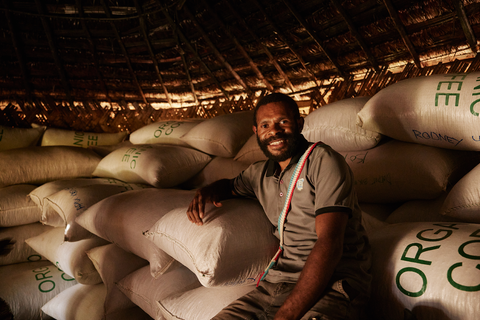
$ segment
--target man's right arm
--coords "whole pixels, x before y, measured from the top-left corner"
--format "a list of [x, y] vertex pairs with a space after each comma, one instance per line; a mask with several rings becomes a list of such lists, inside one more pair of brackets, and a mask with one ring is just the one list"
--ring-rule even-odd
[[187, 215], [189, 220], [193, 223], [199, 225], [203, 225], [203, 220], [205, 213], [205, 203], [213, 203], [217, 207], [221, 207], [221, 201], [232, 198], [237, 197], [232, 187], [232, 180], [228, 179], [223, 179], [215, 182], [209, 185], [204, 187], [197, 190], [193, 200], [191, 202], [187, 211]]

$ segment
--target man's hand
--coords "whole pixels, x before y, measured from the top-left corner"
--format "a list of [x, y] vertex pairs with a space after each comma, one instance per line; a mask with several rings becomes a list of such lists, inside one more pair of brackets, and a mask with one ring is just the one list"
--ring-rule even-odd
[[207, 203], [211, 203], [217, 207], [222, 206], [221, 201], [227, 199], [234, 197], [234, 193], [231, 189], [230, 180], [226, 179], [222, 179], [215, 182], [207, 186], [197, 190], [195, 195], [188, 208], [187, 213], [188, 218], [191, 222], [196, 224], [200, 226], [203, 225], [203, 219], [205, 216], [205, 206]]

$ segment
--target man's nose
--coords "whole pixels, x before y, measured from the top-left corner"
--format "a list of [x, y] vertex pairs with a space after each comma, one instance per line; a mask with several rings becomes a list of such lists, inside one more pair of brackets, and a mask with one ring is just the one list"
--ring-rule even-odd
[[284, 130], [280, 125], [279, 123], [274, 123], [271, 127], [270, 133], [273, 135], [277, 135], [276, 134], [284, 131]]

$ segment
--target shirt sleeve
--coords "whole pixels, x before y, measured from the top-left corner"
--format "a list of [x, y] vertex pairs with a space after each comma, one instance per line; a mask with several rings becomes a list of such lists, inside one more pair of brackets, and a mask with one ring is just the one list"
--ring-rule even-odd
[[233, 179], [232, 186], [232, 191], [239, 196], [252, 198], [256, 198], [256, 191], [258, 188], [261, 173], [260, 166], [264, 165], [261, 163], [256, 163], [251, 165], [245, 170], [241, 173], [235, 178]]
[[315, 215], [330, 212], [344, 212], [351, 216], [356, 202], [356, 196], [354, 190], [354, 184], [353, 175], [348, 165], [342, 156], [330, 148], [326, 148], [315, 153], [310, 159], [309, 170], [308, 176], [315, 188]]

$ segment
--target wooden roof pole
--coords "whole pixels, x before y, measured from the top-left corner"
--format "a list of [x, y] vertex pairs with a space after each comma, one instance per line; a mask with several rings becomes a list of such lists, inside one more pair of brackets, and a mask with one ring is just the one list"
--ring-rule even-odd
[[[198, 104], [199, 103], [198, 98], [196, 94], [195, 89], [189, 70], [186, 58], [185, 59], [185, 54], [182, 48], [178, 39], [178, 37], [174, 37], [177, 41], [177, 47], [183, 63], [185, 71], [191, 90], [194, 100], [195, 104]], [[174, 31], [173, 31], [174, 33], [176, 32]]]
[[357, 30], [353, 21], [349, 15], [343, 7], [339, 0], [331, 0], [336, 9], [345, 21], [351, 33], [355, 38], [366, 55], [369, 62], [372, 66], [376, 72], [379, 72], [380, 70], [378, 62], [372, 53], [370, 49], [361, 35]]
[[219, 51], [213, 43], [208, 35], [188, 8], [186, 4], [183, 7], [186, 13], [188, 18], [192, 20], [193, 23], [201, 34], [203, 38], [211, 48], [218, 60], [222, 62], [224, 66], [235, 78], [240, 84], [247, 92], [249, 94], [253, 93], [243, 80]]
[[[137, 11], [139, 15], [139, 21], [143, 37], [148, 49], [149, 53], [154, 65], [156, 73], [165, 95], [170, 106], [173, 107], [171, 98], [169, 93], [166, 87], [160, 72], [159, 65], [152, 48], [150, 40], [148, 36], [147, 29], [145, 22], [145, 20], [142, 15], [143, 10], [138, 1], [139, 0], [134, 0]], [[79, 1], [81, 0], [76, 0]]]
[[41, 16], [41, 21], [45, 32], [54, 61], [61, 80], [62, 85], [66, 93], [67, 99], [71, 107], [75, 106], [74, 105], [73, 99], [71, 95], [71, 88], [62, 62], [58, 53], [53, 34], [49, 23], [46, 17], [45, 18], [45, 13], [42, 2], [41, 0], [35, 0], [36, 5], [38, 11]]
[[247, 60], [250, 66], [257, 76], [265, 85], [269, 91], [273, 92], [274, 90], [273, 86], [269, 82], [263, 75], [256, 64], [251, 58], [245, 49], [237, 38], [231, 33], [227, 27], [215, 12], [205, 0], [202, 0], [202, 3], [209, 12], [214, 18], [221, 26], [226, 35], [232, 40], [239, 51]]
[[322, 45], [321, 40], [315, 33], [313, 30], [307, 23], [304, 19], [296, 10], [288, 0], [283, 0], [284, 3], [292, 14], [296, 19], [305, 29], [310, 36], [324, 53], [328, 59], [333, 65], [337, 70], [339, 72], [340, 76], [346, 79], [344, 72], [340, 66], [337, 62], [324, 46]]
[[417, 68], [420, 69], [422, 68], [419, 56], [416, 51], [407, 34], [398, 14], [391, 1], [392, 0], [383, 0], [384, 3], [389, 13], [389, 14], [393, 21], [395, 26], [401, 37], [404, 43], [411, 55]]
[[[124, 56], [129, 70], [144, 103], [148, 105], [149, 104], [146, 99], [145, 95], [136, 75], [134, 71], [127, 51], [116, 26], [114, 22], [110, 20], [110, 24], [112, 31], [114, 31], [115, 36]], [[105, 1], [106, 0], [101, 0], [102, 6], [103, 4], [104, 11], [107, 17], [107, 18], [111, 18], [112, 16], [110, 9]], [[38, 1], [40, 0], [35, 0]]]
[[284, 34], [273, 21], [269, 17], [260, 3], [256, 0], [252, 0], [262, 13], [264, 16], [267, 22], [271, 25], [275, 32], [278, 36], [286, 45], [292, 53], [297, 59], [301, 64], [305, 70], [309, 73], [312, 78], [317, 85], [320, 85], [319, 81], [316, 77], [313, 71], [310, 70], [301, 56], [293, 49], [293, 45], [287, 38]]
[[[5, 14], [10, 32], [13, 45], [17, 58], [20, 68], [25, 89], [27, 99], [32, 101], [32, 87], [30, 81], [29, 73], [28, 73], [24, 56], [20, 48], [20, 41], [17, 34], [16, 30], [9, 11], [5, 9]], [[9, 5], [7, 0], [2, 1], [4, 8], [8, 9]]]
[[193, 53], [195, 57], [199, 62], [203, 68], [207, 73], [213, 79], [217, 86], [225, 96], [229, 100], [229, 96], [218, 80], [213, 74], [206, 64], [203, 61], [193, 46], [187, 38], [180, 29], [179, 27], [171, 17], [165, 7], [164, 8], [162, 4], [162, 11], [167, 19], [169, 23], [174, 29], [180, 38], [181, 41], [185, 43], [189, 50]]
[[245, 30], [250, 33], [250, 34], [261, 47], [264, 52], [268, 57], [270, 61], [275, 67], [282, 77], [292, 92], [296, 91], [295, 90], [292, 83], [279, 64], [275, 58], [268, 49], [246, 23], [242, 17], [238, 13], [229, 1], [227, 0], [223, 1], [229, 8], [235, 16], [238, 21], [240, 22]]
[[476, 56], [477, 50], [477, 41], [471, 26], [468, 20], [463, 3], [463, 1], [459, 0], [453, 0], [453, 3], [457, 12], [458, 18], [460, 22], [468, 43], [472, 51]]
[[[102, 74], [99, 69], [99, 63], [97, 51], [90, 32], [84, 20], [82, 18], [80, 21], [83, 30], [86, 36], [89, 43], [92, 54], [94, 64], [97, 75], [100, 81], [101, 86], [109, 103], [113, 102], [112, 101], [110, 95]], [[79, 16], [83, 18], [85, 16], [82, 1], [80, 0], [76, 0], [76, 5], [78, 9]]]

